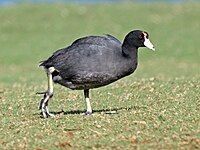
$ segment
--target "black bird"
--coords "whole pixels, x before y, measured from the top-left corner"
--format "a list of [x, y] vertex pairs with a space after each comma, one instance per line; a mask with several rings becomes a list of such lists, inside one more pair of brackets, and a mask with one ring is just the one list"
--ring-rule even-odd
[[39, 110], [40, 108], [45, 119], [47, 116], [53, 116], [53, 114], [50, 114], [48, 108], [48, 103], [49, 99], [53, 96], [53, 82], [74, 90], [84, 90], [84, 94], [86, 103], [87, 110], [86, 113], [87, 115], [92, 113], [92, 109], [90, 104], [89, 95], [89, 89], [96, 88], [107, 85], [117, 80], [129, 75], [133, 73], [137, 67], [138, 61], [138, 47], [146, 47], [152, 50], [155, 50], [152, 44], [149, 39], [149, 35], [146, 31], [135, 30], [128, 33], [125, 37], [123, 43], [114, 37], [110, 35], [100, 36], [87, 36], [76, 40], [69, 46], [65, 48], [61, 49], [57, 51], [50, 57], [46, 61], [41, 62], [40, 66], [43, 66], [47, 74], [48, 80], [48, 88], [46, 92], [39, 93], [44, 95], [40, 103]]

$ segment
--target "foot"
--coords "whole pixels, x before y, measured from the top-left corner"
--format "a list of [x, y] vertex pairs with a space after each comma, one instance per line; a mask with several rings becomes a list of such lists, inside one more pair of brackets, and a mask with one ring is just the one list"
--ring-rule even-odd
[[86, 110], [85, 115], [87, 115], [87, 116], [92, 114], [92, 111], [87, 111]]
[[39, 104], [39, 110], [41, 110], [41, 112], [44, 118], [52, 117], [56, 116], [55, 115], [49, 112], [47, 105], [48, 105], [48, 100], [50, 99], [50, 95], [49, 97], [48, 92], [42, 92], [40, 93], [36, 93], [39, 94], [44, 94], [44, 95]]
[[53, 117], [55, 117], [55, 115], [49, 112], [48, 107], [46, 106], [40, 110], [43, 112], [41, 112], [44, 118]]
[[38, 92], [35, 94], [42, 95], [43, 95], [43, 97], [40, 101], [38, 108], [40, 111], [42, 109], [42, 105], [47, 95], [47, 91], [43, 92]]
[[48, 117], [55, 117], [55, 115], [49, 112], [47, 105], [46, 108], [46, 113]]

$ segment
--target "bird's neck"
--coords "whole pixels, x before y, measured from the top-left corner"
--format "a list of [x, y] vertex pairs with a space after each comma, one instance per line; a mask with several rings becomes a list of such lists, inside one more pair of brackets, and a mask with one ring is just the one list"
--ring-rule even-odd
[[128, 45], [123, 43], [122, 46], [122, 54], [126, 61], [125, 60], [126, 64], [126, 67], [124, 68], [125, 72], [121, 75], [123, 76], [125, 76], [129, 75], [134, 72], [137, 67], [138, 63], [138, 48], [133, 46]]
[[130, 57], [132, 59], [136, 59], [137, 60], [138, 51], [138, 47], [136, 47], [125, 42], [122, 44], [122, 53], [124, 57]]

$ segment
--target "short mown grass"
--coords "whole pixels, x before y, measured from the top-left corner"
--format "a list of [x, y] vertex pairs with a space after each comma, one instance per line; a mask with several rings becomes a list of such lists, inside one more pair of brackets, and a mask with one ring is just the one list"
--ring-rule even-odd
[[[1, 47], [0, 52], [0, 143], [0, 149], [96, 149], [200, 149], [200, 63], [199, 38], [200, 32], [199, 30], [200, 4], [178, 4], [174, 5], [162, 4], [130, 4], [98, 5], [69, 5], [65, 4], [47, 5], [18, 5], [14, 6], [0, 7], [0, 43]], [[148, 31], [157, 51], [153, 52], [145, 48], [140, 49], [139, 56], [139, 65], [134, 74], [107, 86], [97, 89], [91, 90], [92, 105], [94, 112], [91, 116], [84, 116], [85, 107], [82, 91], [73, 91], [55, 84], [55, 91], [54, 96], [49, 105], [51, 111], [56, 114], [56, 118], [41, 119], [40, 112], [37, 107], [41, 97], [34, 93], [45, 90], [46, 86], [46, 76], [42, 69], [37, 67], [38, 63], [49, 56], [57, 49], [68, 45], [77, 38], [87, 35], [100, 35], [104, 33], [112, 34], [121, 40], [130, 30], [139, 28]]]

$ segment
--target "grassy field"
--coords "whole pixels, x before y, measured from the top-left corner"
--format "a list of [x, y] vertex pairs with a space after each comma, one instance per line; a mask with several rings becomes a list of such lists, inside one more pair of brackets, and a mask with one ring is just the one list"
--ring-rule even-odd
[[[33, 149], [37, 150], [50, 149], [148, 149], [200, 149], [200, 52], [199, 48], [200, 26], [199, 20], [200, 16], [200, 5], [198, 4], [178, 4], [174, 5], [160, 4], [127, 4], [105, 5], [90, 5], [86, 6], [72, 5], [20, 5], [16, 6], [0, 7], [0, 120], [0, 149]], [[56, 85], [55, 90], [54, 97], [50, 103], [50, 110], [56, 114], [55, 118], [44, 119], [40, 118], [40, 112], [37, 107], [41, 97], [34, 94], [39, 91], [43, 91], [46, 87], [46, 76], [42, 69], [37, 67], [38, 62], [50, 56], [56, 49], [67, 46], [76, 38], [87, 35], [100, 35], [104, 33], [112, 34], [122, 40], [127, 33], [133, 29], [140, 29], [148, 31], [157, 51], [153, 52], [145, 48], [140, 49], [139, 56], [139, 66], [134, 74], [103, 88], [95, 89], [91, 91], [94, 114], [90, 116], [84, 116], [85, 107], [82, 91], [72, 91], [63, 87]]]

